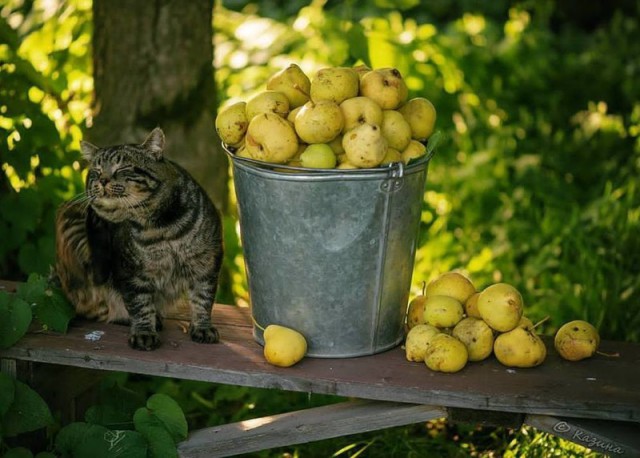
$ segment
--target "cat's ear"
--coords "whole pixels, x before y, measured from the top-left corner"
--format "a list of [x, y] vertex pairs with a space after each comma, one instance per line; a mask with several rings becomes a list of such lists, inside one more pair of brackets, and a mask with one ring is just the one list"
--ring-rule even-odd
[[98, 147], [86, 141], [80, 141], [81, 154], [85, 160], [90, 161], [92, 160], [96, 153], [99, 149]]
[[149, 135], [142, 145], [146, 150], [150, 152], [153, 157], [157, 160], [162, 158], [164, 146], [165, 138], [164, 134], [161, 128], [156, 127]]

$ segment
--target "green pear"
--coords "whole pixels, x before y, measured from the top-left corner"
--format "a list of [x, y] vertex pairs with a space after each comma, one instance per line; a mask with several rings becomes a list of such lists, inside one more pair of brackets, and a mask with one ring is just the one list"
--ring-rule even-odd
[[408, 96], [408, 89], [404, 80], [400, 72], [394, 68], [380, 68], [368, 72], [363, 75], [360, 84], [360, 95], [371, 98], [385, 110], [396, 109], [406, 101]]
[[248, 153], [252, 158], [273, 163], [284, 163], [291, 159], [298, 151], [298, 138], [292, 125], [286, 120], [277, 114], [271, 113], [263, 113], [254, 117], [250, 122], [247, 131], [245, 142], [246, 148]]
[[522, 297], [518, 290], [509, 284], [503, 283], [496, 283], [485, 288], [480, 294], [478, 298], [478, 309], [483, 320], [493, 329], [500, 332], [506, 332], [515, 328], [519, 323], [523, 313], [523, 302]]
[[411, 139], [411, 128], [401, 113], [395, 110], [383, 110], [383, 117], [381, 125], [382, 133], [386, 139], [390, 148], [402, 151], [407, 147]]
[[266, 327], [263, 334], [264, 340], [264, 347], [263, 352], [265, 358], [270, 364], [281, 367], [290, 367], [303, 359], [307, 351], [307, 343], [305, 337], [297, 331], [283, 326], [273, 324]]
[[368, 123], [369, 124], [381, 125], [383, 120], [383, 115], [382, 110], [378, 104], [368, 97], [358, 96], [360, 97], [354, 97], [344, 100], [340, 105], [344, 120], [344, 125], [343, 132], [348, 131], [362, 124]]
[[312, 144], [308, 145], [300, 157], [302, 167], [329, 169], [336, 167], [336, 157], [333, 151], [329, 145], [322, 143], [320, 144]]
[[321, 100], [316, 102], [310, 101], [303, 105], [295, 118], [294, 124], [296, 132], [301, 140], [309, 144], [316, 143], [326, 143], [332, 140], [341, 133], [343, 125], [343, 116], [339, 106], [334, 102], [327, 100]]
[[358, 96], [359, 80], [358, 74], [352, 68], [342, 67], [328, 67], [318, 71], [311, 81], [310, 92], [310, 97], [312, 101], [317, 102], [321, 100], [328, 100], [338, 104], [349, 98]]
[[377, 167], [385, 157], [388, 146], [386, 140], [382, 135], [380, 127], [378, 125], [366, 123], [350, 130], [343, 135], [343, 146], [349, 162], [357, 167], [365, 168], [372, 167]]
[[236, 147], [240, 145], [244, 139], [249, 122], [246, 115], [246, 102], [237, 102], [222, 109], [215, 119], [215, 127], [218, 134], [223, 142], [228, 145]]
[[447, 328], [455, 326], [463, 317], [463, 308], [461, 303], [456, 299], [448, 296], [440, 295], [430, 295], [427, 293], [424, 309], [424, 322], [440, 328]]
[[429, 369], [442, 372], [449, 373], [457, 372], [464, 368], [468, 360], [468, 352], [466, 346], [461, 341], [454, 337], [444, 333], [440, 333], [431, 338], [425, 353], [425, 363]]
[[534, 331], [517, 326], [513, 329], [498, 335], [494, 343], [494, 353], [499, 362], [508, 367], [533, 367], [539, 365], [545, 360], [547, 352], [545, 344]]
[[246, 115], [248, 120], [251, 121], [256, 115], [264, 113], [273, 113], [278, 115], [283, 118], [286, 118], [290, 110], [289, 101], [284, 93], [276, 91], [266, 90], [255, 95], [248, 100], [246, 106]]
[[469, 361], [480, 361], [486, 359], [493, 352], [494, 337], [492, 329], [481, 319], [472, 317], [467, 317], [458, 322], [453, 329], [452, 334], [466, 345], [468, 352], [468, 357]]
[[302, 71], [298, 65], [292, 63], [287, 67], [272, 75], [267, 82], [266, 87], [269, 90], [273, 90], [281, 92], [286, 96], [289, 101], [290, 108], [295, 108], [303, 105], [309, 100], [310, 86], [310, 81], [306, 74]]
[[406, 148], [402, 152], [402, 159], [407, 165], [411, 159], [417, 158], [426, 155], [426, 146], [423, 144], [415, 140], [411, 140]]
[[562, 358], [572, 361], [576, 361], [591, 357], [597, 351], [600, 341], [599, 333], [595, 327], [586, 321], [580, 320], [575, 320], [565, 324], [559, 328], [554, 339], [554, 344], [555, 348]]
[[436, 118], [436, 111], [434, 105], [427, 99], [422, 97], [418, 97], [409, 100], [398, 109], [410, 126], [412, 134], [412, 138], [420, 141], [424, 141], [430, 137], [434, 130]]
[[469, 297], [476, 293], [476, 289], [468, 278], [461, 274], [460, 273], [451, 271], [440, 275], [429, 283], [426, 287], [425, 293], [427, 296], [438, 295], [442, 295], [452, 297], [462, 304], [464, 304]]
[[408, 361], [413, 361], [424, 362], [426, 350], [432, 338], [436, 335], [440, 333], [440, 330], [433, 326], [425, 324], [419, 324], [410, 329], [406, 336], [405, 347], [405, 356]]

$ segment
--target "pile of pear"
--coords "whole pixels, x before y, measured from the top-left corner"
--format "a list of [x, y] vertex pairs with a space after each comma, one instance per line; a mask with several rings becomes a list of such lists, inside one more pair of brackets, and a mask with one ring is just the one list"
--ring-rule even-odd
[[[428, 368], [434, 371], [451, 373], [461, 371], [468, 363], [485, 360], [493, 354], [500, 363], [510, 368], [528, 368], [538, 366], [545, 361], [547, 354], [546, 345], [536, 331], [538, 324], [534, 325], [523, 313], [524, 307], [522, 295], [515, 287], [507, 283], [494, 283], [479, 292], [467, 277], [457, 272], [447, 272], [434, 279], [408, 305], [406, 318], [407, 332], [405, 343], [405, 356], [408, 361], [424, 362]], [[595, 354], [600, 341], [597, 329], [586, 321], [574, 320], [560, 327], [555, 336], [554, 345], [560, 356], [566, 360], [575, 361], [587, 358]]]
[[271, 76], [266, 83], [266, 89], [256, 94], [246, 101], [235, 102], [221, 109], [215, 120], [216, 131], [223, 142], [238, 156], [273, 163], [305, 168], [340, 169], [373, 168], [396, 162], [408, 163], [411, 159], [426, 155], [425, 143], [434, 131], [436, 116], [435, 106], [425, 97], [408, 98], [408, 88], [400, 71], [394, 68], [372, 69], [366, 66], [321, 68], [310, 79], [297, 64], [293, 63]]

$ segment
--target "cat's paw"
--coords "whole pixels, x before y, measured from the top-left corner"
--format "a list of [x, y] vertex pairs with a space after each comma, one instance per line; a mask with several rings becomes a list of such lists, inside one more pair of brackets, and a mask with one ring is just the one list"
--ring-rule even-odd
[[199, 343], [206, 343], [210, 344], [219, 342], [220, 338], [219, 334], [216, 328], [212, 326], [205, 328], [194, 328], [192, 325], [189, 330], [190, 335], [192, 340]]
[[129, 336], [129, 345], [134, 349], [148, 351], [153, 350], [160, 345], [160, 339], [158, 333], [149, 331], [139, 331]]

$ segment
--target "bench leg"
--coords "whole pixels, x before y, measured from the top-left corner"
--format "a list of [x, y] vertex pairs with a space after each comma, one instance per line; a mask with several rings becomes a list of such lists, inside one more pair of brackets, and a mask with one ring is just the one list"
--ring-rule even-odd
[[447, 416], [443, 408], [430, 406], [380, 401], [358, 401], [345, 402], [283, 414], [254, 419], [195, 431], [183, 442], [178, 445], [179, 455], [184, 458], [224, 457], [278, 447], [308, 442], [422, 422]]

